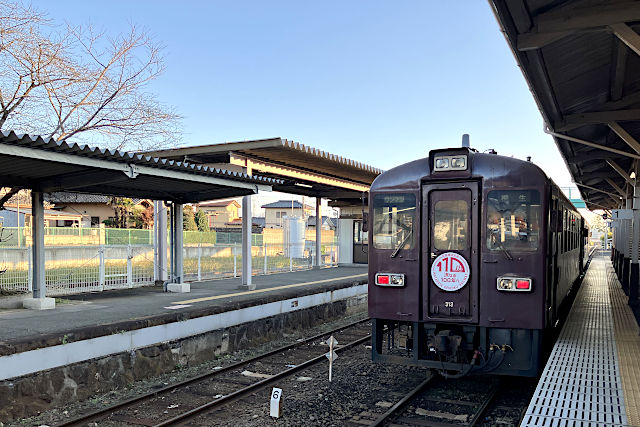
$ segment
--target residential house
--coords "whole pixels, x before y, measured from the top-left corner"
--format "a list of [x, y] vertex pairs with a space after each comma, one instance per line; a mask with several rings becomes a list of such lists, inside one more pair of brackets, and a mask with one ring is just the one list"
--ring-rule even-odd
[[314, 208], [308, 205], [304, 205], [298, 201], [292, 200], [282, 200], [275, 202], [261, 206], [265, 211], [265, 228], [284, 228], [284, 218], [289, 217], [296, 217], [305, 220], [314, 212]]
[[[82, 216], [81, 227], [98, 227], [106, 220], [115, 218], [115, 212], [111, 204], [112, 196], [95, 195], [65, 192], [54, 192], [52, 193], [44, 193], [45, 201], [53, 204], [53, 209], [70, 214], [78, 215]], [[132, 198], [133, 205], [147, 209], [153, 206], [153, 202], [148, 199], [142, 199]]]
[[[324, 230], [336, 230], [336, 222], [337, 218], [333, 218], [326, 216], [322, 216], [321, 228]], [[316, 216], [309, 216], [307, 220], [307, 228], [315, 229], [316, 225]]]
[[224, 228], [240, 224], [241, 228], [241, 222], [238, 210], [242, 207], [236, 200], [232, 199], [231, 200], [202, 202], [197, 205], [198, 208], [203, 210], [207, 214], [209, 227], [213, 229]]

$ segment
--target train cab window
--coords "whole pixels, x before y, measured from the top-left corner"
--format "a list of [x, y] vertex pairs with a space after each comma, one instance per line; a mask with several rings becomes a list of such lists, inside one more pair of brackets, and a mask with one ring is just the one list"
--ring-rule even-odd
[[487, 246], [489, 250], [530, 251], [536, 251], [539, 245], [540, 229], [540, 215], [541, 209], [539, 192], [535, 190], [493, 190], [487, 194]]
[[374, 210], [373, 215], [373, 241], [375, 249], [410, 249], [414, 247], [416, 239], [414, 231], [416, 211], [416, 198], [414, 194], [379, 194], [374, 196], [373, 203]]
[[434, 244], [436, 249], [441, 250], [465, 250], [468, 246], [468, 226], [469, 208], [468, 203], [464, 200], [440, 200], [435, 204], [434, 211]]

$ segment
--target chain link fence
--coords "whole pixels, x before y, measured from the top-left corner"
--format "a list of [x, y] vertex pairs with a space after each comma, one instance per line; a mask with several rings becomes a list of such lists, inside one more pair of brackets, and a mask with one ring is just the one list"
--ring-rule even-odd
[[[45, 239], [45, 278], [48, 296], [56, 296], [153, 285], [155, 268], [153, 240], [151, 230], [137, 230], [117, 229], [47, 228]], [[198, 281], [241, 276], [242, 270], [241, 232], [184, 232], [184, 281]], [[257, 275], [313, 268], [316, 256], [314, 235], [307, 233], [306, 240], [283, 242], [282, 233], [272, 230], [268, 233], [252, 235], [252, 274]], [[0, 243], [0, 291], [11, 292], [27, 292], [32, 290], [31, 264], [32, 256], [29, 228], [3, 229], [3, 236], [12, 236]], [[337, 265], [338, 257], [337, 249], [338, 245], [333, 233], [323, 230], [321, 255], [323, 265]]]

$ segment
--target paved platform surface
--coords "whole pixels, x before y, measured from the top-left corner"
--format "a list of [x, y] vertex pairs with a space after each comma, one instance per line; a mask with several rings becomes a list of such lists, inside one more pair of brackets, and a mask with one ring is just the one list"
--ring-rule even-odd
[[257, 290], [249, 291], [240, 291], [241, 278], [198, 282], [192, 283], [190, 293], [165, 293], [160, 287], [148, 287], [63, 297], [63, 303], [57, 304], [55, 310], [35, 311], [22, 309], [0, 310], [0, 355], [9, 354], [60, 344], [60, 337], [75, 341], [105, 335], [204, 316], [270, 302], [293, 298], [329, 290], [339, 289], [367, 282], [367, 270], [364, 266], [340, 267], [282, 273], [252, 277]]
[[640, 339], [638, 326], [606, 252], [601, 252], [594, 256], [567, 320], [554, 347], [523, 420], [522, 426], [640, 426], [640, 389], [638, 385], [640, 370], [638, 359], [640, 352]]

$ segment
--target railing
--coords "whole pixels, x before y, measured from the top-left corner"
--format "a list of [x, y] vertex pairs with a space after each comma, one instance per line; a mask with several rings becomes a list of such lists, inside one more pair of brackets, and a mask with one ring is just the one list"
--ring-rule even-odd
[[[45, 245], [45, 279], [48, 295], [54, 296], [153, 285], [155, 281], [154, 247], [150, 244], [99, 244], [95, 245], [69, 245], [59, 246]], [[206, 280], [240, 276], [242, 272], [242, 255], [241, 244], [195, 243], [188, 243], [197, 240], [205, 241], [211, 237], [203, 233], [198, 237], [194, 234], [187, 238], [189, 232], [185, 232], [184, 261], [184, 281]], [[315, 241], [309, 240], [296, 244], [264, 243], [261, 235], [254, 235], [252, 250], [252, 269], [254, 275], [311, 268], [315, 262]], [[31, 246], [0, 247], [0, 290], [14, 292], [27, 292], [32, 290], [31, 263], [32, 257]], [[321, 255], [323, 265], [336, 265], [338, 258], [337, 242], [332, 237], [324, 239]]]
[[[65, 227], [45, 227], [45, 245], [55, 246], [116, 245], [153, 245], [153, 230], [143, 229], [91, 228]], [[183, 231], [184, 244], [231, 244], [241, 244], [241, 232], [191, 231]], [[2, 227], [0, 237], [0, 247], [22, 247], [31, 245], [31, 227]], [[262, 234], [254, 233], [252, 237], [252, 244], [259, 247], [264, 243]]]

